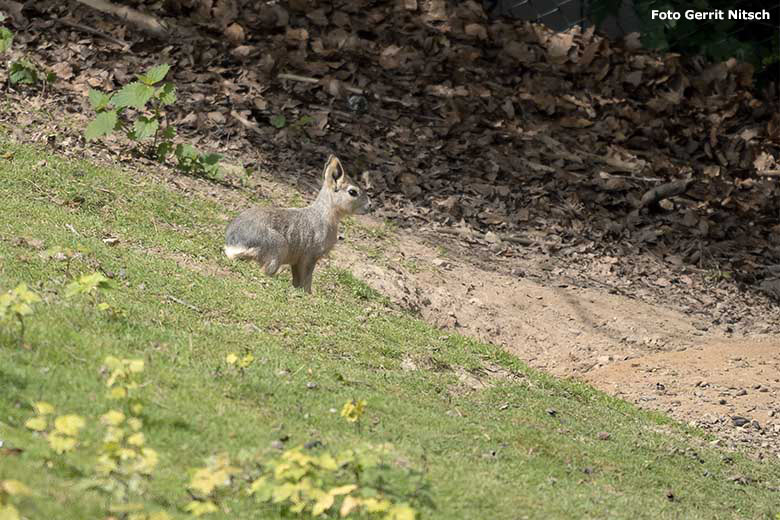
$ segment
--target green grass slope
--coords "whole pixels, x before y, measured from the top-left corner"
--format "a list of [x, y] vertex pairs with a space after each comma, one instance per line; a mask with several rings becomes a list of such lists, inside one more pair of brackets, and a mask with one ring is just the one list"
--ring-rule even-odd
[[[40, 149], [0, 142], [0, 292], [24, 282], [43, 299], [26, 320], [25, 346], [19, 346], [19, 325], [13, 320], [0, 323], [0, 478], [21, 480], [35, 492], [34, 496], [9, 498], [25, 518], [87, 519], [109, 517], [109, 497], [84, 483], [93, 478], [104, 429], [97, 418], [118, 404], [106, 396], [105, 357], [144, 359], [143, 384], [134, 392], [145, 405], [141, 414], [146, 444], [157, 451], [160, 461], [138, 499], [151, 511], [167, 511], [173, 518], [186, 517], [191, 473], [213, 454], [228, 453], [233, 461], [262, 460], [278, 456], [280, 441], [284, 449], [313, 442], [307, 453], [334, 452], [367, 444], [392, 444], [389, 466], [402, 500], [414, 505], [423, 519], [597, 518], [774, 518], [780, 509], [780, 468], [711, 448], [703, 437], [658, 415], [648, 414], [579, 383], [557, 380], [534, 371], [497, 348], [435, 329], [393, 307], [346, 272], [322, 268], [315, 273], [314, 296], [292, 290], [287, 274], [267, 280], [256, 265], [229, 262], [220, 252], [224, 224], [217, 204], [175, 192], [163, 185], [119, 170], [60, 160]], [[44, 437], [24, 427], [41, 399], [54, 405], [58, 414], [78, 414], [87, 420], [76, 449], [60, 455], [52, 451]], [[217, 501], [218, 511], [203, 518], [277, 518], [281, 511], [242, 494], [242, 475]], [[65, 286], [78, 276], [98, 271], [113, 274], [114, 287], [97, 295], [65, 298]], [[338, 414], [346, 400], [364, 399], [368, 407], [358, 424], [348, 422]], [[85, 250], [69, 262], [41, 254], [53, 247]], [[226, 364], [229, 353], [254, 355], [254, 360], [243, 372]], [[462, 381], [466, 371], [489, 383], [476, 390]], [[428, 482], [430, 502], [422, 500], [422, 481]], [[497, 365], [506, 377], [488, 377]], [[98, 310], [98, 302], [108, 303], [114, 311]]]

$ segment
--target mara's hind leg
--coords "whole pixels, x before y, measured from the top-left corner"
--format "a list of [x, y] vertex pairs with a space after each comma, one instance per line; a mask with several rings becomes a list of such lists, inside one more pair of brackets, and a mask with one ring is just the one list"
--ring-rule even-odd
[[312, 276], [316, 260], [302, 260], [292, 266], [293, 280], [293, 286], [297, 288], [302, 288], [307, 293], [311, 293]]
[[274, 276], [277, 272], [281, 266], [281, 264], [278, 258], [275, 257], [262, 264], [265, 273], [269, 276]]
[[282, 240], [277, 240], [269, 250], [270, 252], [264, 255], [259, 255], [255, 258], [261, 265], [268, 276], [274, 276], [282, 265], [284, 264], [288, 254], [288, 247], [286, 242]]

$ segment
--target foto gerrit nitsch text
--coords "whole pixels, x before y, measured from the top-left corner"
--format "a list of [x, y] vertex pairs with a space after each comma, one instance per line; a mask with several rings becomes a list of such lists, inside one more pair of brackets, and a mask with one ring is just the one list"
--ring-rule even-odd
[[683, 11], [663, 10], [651, 10], [651, 19], [668, 20], [679, 20], [683, 18], [687, 20], [743, 20], [747, 21], [758, 20], [770, 21], [770, 14], [768, 10], [750, 11], [742, 9], [724, 10], [719, 9], [717, 10], [706, 11], [688, 10]]

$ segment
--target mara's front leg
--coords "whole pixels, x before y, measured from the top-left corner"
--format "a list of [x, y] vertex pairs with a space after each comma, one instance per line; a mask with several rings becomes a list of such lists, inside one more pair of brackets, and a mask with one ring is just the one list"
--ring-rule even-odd
[[304, 287], [304, 281], [305, 273], [304, 269], [305, 265], [301, 260], [297, 263], [291, 265], [292, 279], [292, 283], [294, 287], [299, 289]]
[[313, 272], [317, 263], [317, 259], [312, 259], [306, 266], [304, 270], [304, 276], [303, 283], [304, 289], [307, 293], [311, 293], [311, 289], [313, 276]]

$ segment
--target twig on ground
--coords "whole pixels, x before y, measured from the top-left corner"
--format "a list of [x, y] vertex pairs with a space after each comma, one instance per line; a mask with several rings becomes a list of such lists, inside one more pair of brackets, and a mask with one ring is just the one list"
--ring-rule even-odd
[[123, 51], [127, 51], [130, 47], [129, 43], [114, 37], [96, 29], [64, 19], [55, 19], [55, 21], [61, 24], [83, 32], [89, 33], [121, 46]]
[[[292, 74], [283, 73], [276, 76], [280, 79], [285, 79], [293, 81], [303, 82], [313, 84], [317, 84], [321, 83], [321, 80], [316, 78]], [[367, 94], [365, 90], [355, 87], [348, 86], [340, 82], [342, 87], [349, 92], [360, 95], [371, 95], [371, 93]], [[387, 97], [374, 94], [373, 95], [377, 98], [383, 101], [393, 103], [398, 103], [405, 106], [407, 104], [401, 99]]]
[[245, 118], [236, 111], [232, 110], [229, 114], [245, 127], [257, 133], [262, 135], [262, 133], [258, 126], [254, 123]]
[[642, 196], [639, 206], [640, 209], [649, 206], [655, 206], [662, 200], [676, 196], [685, 192], [693, 181], [694, 180], [689, 178], [674, 181], [663, 184], [649, 190]]
[[99, 11], [113, 15], [135, 26], [151, 35], [160, 39], [168, 38], [169, 30], [165, 23], [152, 16], [126, 6], [114, 4], [106, 0], [76, 0], [79, 2]]
[[174, 302], [184, 306], [199, 313], [203, 313], [200, 309], [193, 305], [185, 301], [175, 297], [171, 295], [166, 295], [168, 299]]

